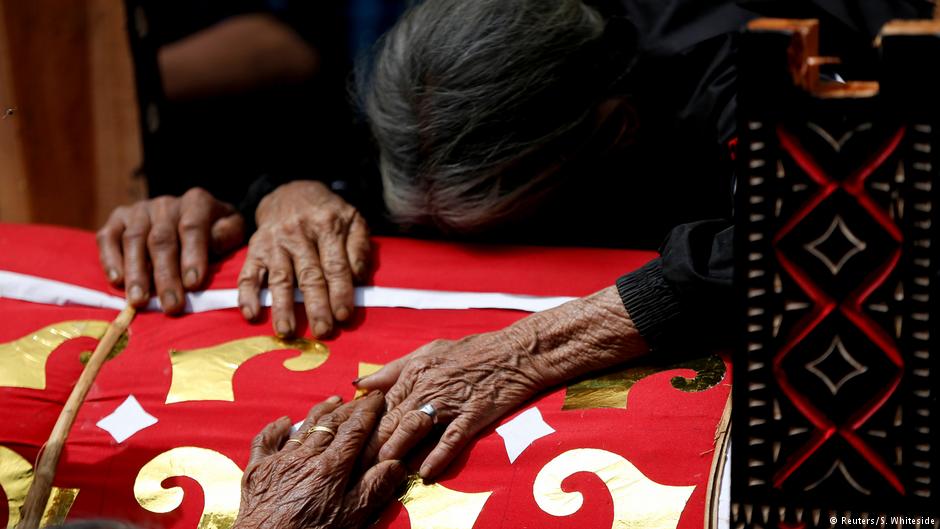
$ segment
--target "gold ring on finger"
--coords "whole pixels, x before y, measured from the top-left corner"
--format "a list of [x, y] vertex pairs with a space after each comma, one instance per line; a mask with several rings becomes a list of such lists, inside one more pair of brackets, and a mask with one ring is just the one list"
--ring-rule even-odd
[[324, 432], [330, 434], [331, 436], [335, 436], [335, 431], [328, 427], [319, 425], [316, 425], [308, 430], [305, 434], [310, 435], [315, 432]]

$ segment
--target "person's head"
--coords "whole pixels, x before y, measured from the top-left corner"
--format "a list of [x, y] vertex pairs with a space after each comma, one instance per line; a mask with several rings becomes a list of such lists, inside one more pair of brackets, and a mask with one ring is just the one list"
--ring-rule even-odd
[[[612, 88], [625, 72], [634, 52], [633, 30], [625, 21], [607, 22], [598, 11], [579, 0], [427, 0], [407, 12], [381, 42], [373, 66], [360, 82], [360, 97], [378, 146], [386, 204], [395, 221], [407, 225], [432, 225], [453, 232], [478, 232], [524, 211], [551, 189], [562, 162], [582, 154], [590, 143], [622, 141], [632, 112], [622, 98], [613, 98]], [[614, 121], [612, 137], [599, 141], [597, 132]]]

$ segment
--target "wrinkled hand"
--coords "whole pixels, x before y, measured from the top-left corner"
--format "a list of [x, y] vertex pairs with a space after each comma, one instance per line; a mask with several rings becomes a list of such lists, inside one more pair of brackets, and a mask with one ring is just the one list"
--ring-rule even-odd
[[[448, 424], [440, 440], [421, 465], [419, 473], [425, 480], [437, 476], [476, 434], [541, 391], [583, 374], [615, 365], [647, 351], [648, 347], [633, 325], [615, 289], [611, 287], [589, 297], [576, 300], [551, 310], [529, 316], [502, 330], [468, 337], [458, 341], [435, 341], [383, 367], [379, 372], [354, 382], [360, 388], [386, 390], [387, 412], [366, 448], [364, 460], [399, 460], [432, 430], [435, 421]], [[431, 404], [437, 412], [435, 419], [418, 409], [425, 404]]]
[[311, 332], [317, 337], [328, 335], [333, 329], [335, 320], [341, 322], [349, 319], [354, 307], [354, 280], [364, 281], [370, 265], [370, 247], [368, 229], [364, 220], [357, 210], [321, 183], [310, 181], [296, 181], [281, 186], [262, 200], [256, 214], [258, 230], [250, 239], [248, 255], [239, 278], [239, 304], [245, 318], [252, 321], [260, 312], [259, 294], [265, 275], [272, 297], [272, 317], [275, 332], [282, 336], [292, 336], [296, 329], [294, 310], [294, 280], [302, 292]]
[[[366, 397], [341, 405], [338, 396], [314, 406], [295, 438], [299, 442], [287, 442], [292, 425], [286, 416], [270, 424], [254, 439], [250, 460], [243, 478], [240, 510], [233, 529], [263, 528], [268, 529], [351, 529], [362, 527], [374, 512], [392, 498], [398, 485], [405, 479], [407, 472], [398, 461], [387, 461], [374, 466], [358, 479], [350, 477], [356, 462], [384, 406], [382, 392], [373, 392]], [[336, 432], [335, 437], [326, 432], [305, 433], [314, 425], [324, 426]]]
[[192, 188], [181, 197], [164, 196], [117, 208], [97, 234], [100, 262], [110, 282], [115, 286], [124, 285], [128, 302], [135, 306], [145, 305], [150, 299], [151, 275], [164, 312], [177, 313], [185, 307], [183, 289], [196, 290], [206, 280], [210, 248], [216, 255], [222, 255], [240, 246], [244, 239], [244, 220], [234, 207], [218, 200], [202, 188]]

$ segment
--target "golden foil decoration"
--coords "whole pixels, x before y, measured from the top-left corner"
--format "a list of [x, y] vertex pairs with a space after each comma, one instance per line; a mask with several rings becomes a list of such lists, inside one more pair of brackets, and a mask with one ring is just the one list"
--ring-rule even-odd
[[[129, 332], [125, 331], [117, 340], [111, 350], [106, 357], [106, 361], [112, 360], [123, 352], [129, 344]], [[80, 360], [83, 365], [87, 365], [90, 360], [93, 353], [92, 351], [87, 351], [80, 353]]]
[[568, 410], [606, 408], [616, 408], [625, 409], [627, 405], [628, 395], [633, 386], [641, 380], [654, 374], [677, 369], [690, 369], [696, 372], [696, 376], [692, 378], [677, 376], [672, 378], [671, 385], [678, 390], [685, 392], [701, 392], [716, 386], [726, 376], [726, 364], [717, 354], [704, 357], [664, 366], [644, 366], [632, 367], [578, 382], [567, 387], [564, 403], [561, 409]]
[[329, 350], [320, 342], [303, 339], [287, 340], [269, 336], [258, 336], [233, 341], [211, 347], [186, 351], [170, 350], [170, 356], [172, 367], [172, 381], [166, 400], [167, 404], [190, 401], [207, 400], [234, 401], [233, 380], [236, 371], [243, 363], [256, 356], [270, 352], [282, 350], [298, 350], [300, 354], [283, 362], [284, 367], [292, 371], [309, 371], [317, 368], [325, 362], [329, 356]]
[[[20, 510], [25, 500], [29, 487], [33, 480], [33, 467], [31, 463], [17, 453], [0, 445], [0, 484], [7, 498], [9, 511], [7, 527], [13, 529], [20, 520]], [[53, 487], [41, 521], [41, 527], [60, 524], [66, 517], [79, 492], [79, 489]]]
[[61, 488], [53, 487], [43, 515], [40, 522], [40, 527], [44, 527], [58, 525], [64, 523], [67, 516], [79, 493], [79, 489], [75, 488]]
[[405, 491], [399, 498], [409, 515], [411, 529], [472, 529], [492, 491], [479, 493], [465, 493], [449, 489], [437, 483], [427, 484], [416, 474], [409, 477]]
[[675, 529], [684, 508], [695, 487], [691, 486], [666, 486], [650, 480], [629, 461], [618, 454], [598, 449], [574, 449], [557, 456], [540, 470], [533, 484], [533, 495], [539, 507], [548, 514], [560, 517], [572, 515], [581, 509], [584, 499], [580, 492], [565, 492], [561, 487], [563, 481], [568, 477], [579, 472], [591, 472], [604, 482], [608, 489], [613, 503], [613, 521], [610, 529]]
[[46, 386], [46, 362], [54, 350], [67, 341], [80, 337], [87, 337], [99, 339], [103, 336], [108, 326], [108, 321], [69, 321], [53, 324], [14, 341], [0, 344], [0, 386], [43, 390]]
[[197, 529], [229, 529], [234, 523], [238, 513], [240, 502], [240, 486], [243, 472], [231, 459], [213, 450], [195, 447], [179, 447], [160, 454], [142, 467], [137, 476], [134, 487], [135, 496], [139, 504], [147, 510], [156, 513], [168, 513], [182, 506], [184, 491], [181, 487], [163, 488], [162, 483], [165, 479], [173, 477], [188, 477], [194, 480], [202, 487], [204, 494], [204, 506]]
[[[377, 372], [385, 365], [383, 364], [379, 364], [360, 362], [359, 361], [357, 377], [362, 378]], [[364, 389], [357, 389], [354, 395], [354, 399], [357, 399], [366, 394], [370, 390]]]

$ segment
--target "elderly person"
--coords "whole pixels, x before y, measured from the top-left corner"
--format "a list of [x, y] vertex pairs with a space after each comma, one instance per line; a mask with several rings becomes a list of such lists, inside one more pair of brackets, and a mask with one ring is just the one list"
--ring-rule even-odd
[[[393, 497], [397, 487], [406, 477], [406, 469], [397, 461], [383, 462], [358, 475], [359, 457], [384, 408], [383, 394], [377, 391], [343, 405], [339, 397], [333, 397], [313, 407], [299, 432], [314, 430], [310, 435], [298, 434], [290, 436], [291, 424], [289, 418], [283, 417], [265, 427], [253, 440], [250, 459], [243, 478], [240, 508], [233, 529], [357, 529], [366, 525], [372, 516]], [[71, 522], [51, 529], [136, 529], [125, 522], [104, 520], [88, 520]]]
[[846, 58], [845, 72], [862, 73], [873, 36], [888, 18], [929, 16], [929, 4], [916, 0], [872, 3], [864, 8], [837, 0], [775, 1], [616, 0], [593, 2], [578, 0], [428, 0], [409, 11], [385, 37], [374, 67], [363, 80], [362, 97], [380, 152], [385, 201], [397, 222], [460, 234], [498, 233], [498, 237], [588, 242], [640, 247], [665, 238], [661, 257], [593, 295], [523, 319], [506, 329], [453, 341], [437, 341], [387, 365], [376, 374], [353, 382], [360, 388], [385, 390], [388, 410], [367, 452], [380, 460], [399, 459], [441, 422], [447, 425], [440, 440], [419, 467], [424, 479], [438, 476], [475, 434], [540, 392], [583, 374], [614, 366], [648, 352], [699, 352], [713, 345], [729, 345], [735, 320], [732, 285], [732, 231], [729, 220], [688, 222], [697, 219], [731, 217], [732, 171], [728, 145], [734, 135], [735, 34], [747, 20], [765, 12], [820, 18], [827, 34], [845, 48], [865, 51], [846, 55], [844, 50], [823, 50]]

